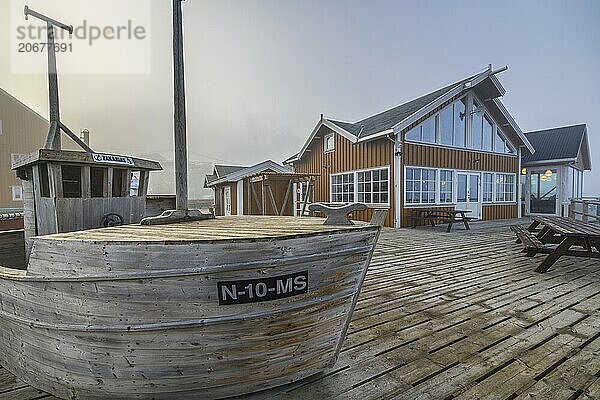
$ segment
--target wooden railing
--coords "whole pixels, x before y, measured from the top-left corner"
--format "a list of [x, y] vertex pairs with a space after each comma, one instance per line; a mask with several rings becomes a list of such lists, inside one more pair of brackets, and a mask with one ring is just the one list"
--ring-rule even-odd
[[585, 198], [572, 199], [569, 208], [569, 217], [580, 220], [584, 222], [600, 222], [600, 197], [587, 197]]

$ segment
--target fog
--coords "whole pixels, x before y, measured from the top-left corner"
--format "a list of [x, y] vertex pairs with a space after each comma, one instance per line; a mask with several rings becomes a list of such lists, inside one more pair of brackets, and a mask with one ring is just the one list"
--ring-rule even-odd
[[[491, 62], [496, 68], [507, 64], [509, 69], [498, 77], [508, 92], [502, 100], [524, 131], [581, 123], [587, 123], [594, 168], [600, 168], [600, 98], [600, 79], [595, 70], [600, 63], [599, 37], [600, 3], [594, 1], [496, 2], [464, 1], [403, 2], [399, 1], [264, 1], [190, 0], [183, 2], [185, 30], [189, 152], [194, 174], [200, 175], [214, 163], [252, 164], [268, 159], [282, 161], [300, 148], [321, 115], [352, 122], [386, 109], [483, 69]], [[58, 54], [62, 119], [74, 132], [87, 127], [91, 133], [91, 145], [95, 150], [142, 155], [159, 155], [168, 161], [172, 156], [172, 93], [171, 0], [145, 0], [145, 7], [108, 7], [108, 2], [96, 1], [74, 10], [73, 1], [31, 1], [39, 11], [75, 25], [85, 19], [92, 25], [97, 17], [139, 21], [147, 12], [148, 55], [142, 50], [103, 53], [113, 42], [99, 40], [84, 53]], [[0, 44], [0, 86], [43, 115], [47, 116], [47, 75], [40, 73], [19, 73], [11, 63], [14, 14], [11, 9], [27, 2], [14, 0], [0, 3], [0, 22], [3, 27]], [[586, 195], [600, 195], [600, 178], [586, 174]], [[193, 197], [203, 196], [201, 176], [193, 176]], [[31, 63], [45, 68], [45, 52], [32, 56]], [[69, 71], [68, 64], [81, 63], [81, 71]], [[133, 73], [114, 73], [113, 69], [131, 67]], [[164, 187], [153, 186], [153, 191], [168, 192], [169, 183]], [[100, 66], [109, 72], [93, 71]]]

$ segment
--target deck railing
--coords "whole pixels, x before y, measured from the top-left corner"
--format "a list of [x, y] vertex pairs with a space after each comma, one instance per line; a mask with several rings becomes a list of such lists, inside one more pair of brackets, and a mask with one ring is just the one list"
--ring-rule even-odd
[[572, 199], [569, 208], [569, 217], [580, 220], [584, 222], [600, 222], [600, 197], [586, 197], [582, 198]]

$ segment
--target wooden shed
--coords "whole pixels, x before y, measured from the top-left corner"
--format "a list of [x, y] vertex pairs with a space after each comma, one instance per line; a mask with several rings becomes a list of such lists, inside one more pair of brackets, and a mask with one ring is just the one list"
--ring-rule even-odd
[[[230, 215], [296, 215], [303, 198], [308, 202], [315, 196], [307, 196], [312, 191], [305, 188], [314, 188], [314, 184], [317, 174], [305, 173], [293, 173], [290, 169], [272, 161], [268, 160], [250, 167], [219, 165], [215, 165], [213, 174], [206, 176], [205, 187], [214, 189], [214, 201], [215, 215], [219, 216]], [[303, 197], [298, 194], [308, 193]]]

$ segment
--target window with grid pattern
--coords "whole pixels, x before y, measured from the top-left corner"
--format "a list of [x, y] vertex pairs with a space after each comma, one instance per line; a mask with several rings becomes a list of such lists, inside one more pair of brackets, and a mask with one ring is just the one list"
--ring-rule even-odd
[[357, 197], [359, 202], [371, 204], [387, 204], [389, 200], [389, 181], [387, 168], [374, 170], [357, 172]]
[[453, 203], [453, 170], [440, 170], [440, 203]]
[[436, 169], [418, 168], [410, 168], [406, 168], [406, 180], [405, 178], [406, 186], [406, 198], [405, 200], [407, 204], [431, 204], [435, 203], [436, 185]]
[[337, 203], [346, 203], [354, 201], [354, 173], [348, 173], [344, 174], [331, 175], [331, 201]]

